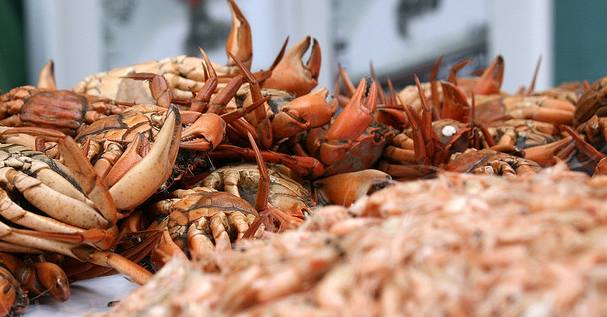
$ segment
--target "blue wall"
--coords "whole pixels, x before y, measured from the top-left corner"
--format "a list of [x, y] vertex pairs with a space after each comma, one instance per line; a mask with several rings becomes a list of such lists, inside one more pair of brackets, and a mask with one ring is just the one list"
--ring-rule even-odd
[[586, 79], [592, 82], [607, 75], [607, 0], [586, 0], [582, 1], [560, 0], [555, 0], [555, 9], [556, 13], [555, 26], [555, 83]]
[[0, 89], [0, 93], [4, 92], [14, 87], [25, 84], [26, 80], [26, 61], [23, 36], [22, 2], [19, 0], [0, 0]]

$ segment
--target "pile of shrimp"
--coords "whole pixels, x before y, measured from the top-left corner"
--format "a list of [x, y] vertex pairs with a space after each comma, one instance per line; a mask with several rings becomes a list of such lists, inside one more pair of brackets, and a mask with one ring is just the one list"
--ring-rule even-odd
[[607, 235], [607, 176], [590, 177], [556, 166], [537, 175], [513, 177], [498, 177], [444, 173], [436, 179], [398, 184], [361, 199], [348, 209], [332, 206], [321, 209], [299, 229], [269, 236], [263, 240], [242, 241], [234, 250], [215, 254], [211, 259], [191, 263], [176, 259], [163, 268], [149, 283], [134, 292], [107, 313], [95, 316], [201, 316], [205, 315], [274, 316], [550, 316], [561, 315], [594, 316], [607, 315]]

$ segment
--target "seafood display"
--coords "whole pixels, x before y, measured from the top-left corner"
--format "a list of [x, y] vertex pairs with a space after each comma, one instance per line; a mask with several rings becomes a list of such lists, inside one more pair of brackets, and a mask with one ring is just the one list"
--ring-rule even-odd
[[607, 154], [607, 77], [592, 83], [568, 83], [543, 91], [534, 91], [534, 84], [513, 94], [501, 90], [507, 62], [499, 55], [475, 76], [458, 76], [468, 59], [455, 64], [445, 78], [438, 78], [442, 60], [437, 60], [426, 83], [414, 76], [415, 85], [397, 87], [389, 80], [380, 80], [371, 66], [369, 77], [353, 78], [342, 65], [322, 65], [340, 70], [334, 89], [318, 86], [322, 59], [320, 42], [310, 35], [290, 45], [287, 38], [271, 65], [253, 72], [252, 28], [234, 0], [227, 0], [233, 23], [226, 42], [227, 63], [215, 63], [201, 47], [199, 56], [177, 56], [113, 69], [86, 77], [70, 91], [56, 87], [52, 61], [42, 69], [37, 86], [18, 86], [0, 96], [0, 283], [0, 317], [25, 313], [29, 303], [47, 295], [60, 302], [70, 299], [70, 282], [118, 273], [142, 286], [102, 316], [299, 315], [325, 316], [346, 315], [382, 316], [605, 315], [605, 270]]
[[605, 176], [591, 178], [583, 173], [567, 171], [565, 166], [560, 165], [536, 174], [509, 178], [491, 177], [458, 173], [443, 173], [437, 179], [401, 183], [361, 199], [348, 208], [334, 206], [321, 208], [298, 229], [264, 240], [242, 241], [232, 250], [210, 258], [222, 265], [218, 271], [203, 270], [197, 263], [186, 263], [177, 257], [155, 275], [149, 283], [135, 291], [109, 312], [93, 316], [199, 316], [203, 315], [274, 316], [392, 316], [405, 315], [422, 316], [567, 315], [600, 316], [606, 314], [604, 279], [604, 245], [607, 234], [604, 218], [607, 214]]

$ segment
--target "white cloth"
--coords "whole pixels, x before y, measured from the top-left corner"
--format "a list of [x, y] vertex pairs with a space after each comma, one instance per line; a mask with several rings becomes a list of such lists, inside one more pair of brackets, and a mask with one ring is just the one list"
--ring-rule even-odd
[[31, 303], [26, 310], [24, 316], [27, 317], [59, 317], [82, 316], [91, 313], [107, 311], [109, 302], [120, 300], [124, 298], [133, 290], [138, 286], [130, 282], [120, 275], [114, 275], [112, 276], [102, 277], [88, 280], [75, 282], [71, 286], [71, 296], [69, 300], [65, 302], [59, 302], [54, 300], [48, 296], [40, 299], [38, 303]]

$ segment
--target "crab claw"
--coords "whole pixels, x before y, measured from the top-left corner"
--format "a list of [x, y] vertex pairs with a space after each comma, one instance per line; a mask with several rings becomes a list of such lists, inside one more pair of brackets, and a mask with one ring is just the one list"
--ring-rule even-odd
[[250, 26], [247, 20], [234, 0], [230, 0], [228, 1], [232, 14], [232, 26], [226, 42], [226, 51], [228, 54], [228, 66], [236, 66], [236, 64], [232, 57], [233, 55], [241, 62], [249, 69], [251, 68], [253, 49], [252, 51], [252, 34]]
[[149, 88], [152, 96], [156, 104], [164, 108], [168, 108], [172, 101], [172, 97], [169, 85], [164, 76], [152, 73], [134, 73], [124, 77], [127, 78], [137, 80], [145, 80], [149, 81]]
[[[320, 46], [316, 39], [308, 36], [286, 52], [283, 58], [274, 69], [270, 77], [263, 82], [263, 87], [284, 90], [294, 94], [297, 96], [302, 96], [309, 93], [315, 87], [316, 87], [321, 65], [321, 53]], [[302, 63], [302, 57], [311, 45], [312, 46], [310, 56], [306, 64]]]
[[330, 122], [332, 116], [336, 109], [335, 105], [329, 105], [326, 101], [328, 90], [324, 88], [316, 92], [304, 95], [293, 100], [288, 104], [281, 108], [272, 121], [273, 135], [275, 139], [281, 139], [290, 137], [305, 130], [322, 126]]
[[0, 287], [2, 287], [2, 296], [0, 296], [0, 316], [10, 316], [12, 312], [21, 313], [24, 311], [28, 303], [28, 298], [24, 291], [20, 287], [18, 282], [10, 271], [4, 267], [0, 267]]
[[219, 116], [213, 113], [204, 113], [195, 122], [182, 131], [181, 144], [180, 148], [201, 151], [208, 151], [212, 150], [221, 143], [225, 135], [226, 122]]
[[320, 203], [329, 204], [336, 204], [348, 207], [359, 198], [372, 193], [389, 185], [393, 184], [391, 176], [381, 171], [372, 169], [357, 171], [358, 172], [343, 173], [327, 177], [314, 182], [315, 193]]
[[469, 106], [466, 95], [460, 88], [453, 84], [449, 82], [441, 82], [444, 98], [444, 102], [443, 106], [441, 110], [441, 119], [451, 119], [456, 120], [461, 122], [465, 122], [468, 112]]
[[56, 300], [65, 301], [70, 298], [70, 287], [68, 279], [65, 272], [56, 264], [48, 262], [44, 262], [40, 263], [35, 263], [34, 266], [36, 270], [36, 274], [40, 283]]
[[37, 88], [45, 89], [56, 90], [57, 88], [54, 71], [54, 64], [53, 60], [49, 60], [45, 66], [40, 71], [38, 80], [37, 84]]
[[482, 95], [499, 94], [501, 86], [503, 82], [504, 70], [504, 60], [502, 56], [498, 55], [486, 69], [473, 87], [471, 92], [477, 95]]
[[596, 166], [593, 175], [607, 175], [607, 158], [602, 158]]
[[109, 190], [111, 195], [114, 199], [116, 206], [119, 210], [131, 210], [138, 206], [153, 194], [168, 178], [171, 175], [178, 151], [181, 137], [181, 119], [180, 114], [175, 106], [170, 106], [163, 125], [156, 137], [155, 141], [147, 155], [140, 161], [129, 169], [120, 180], [113, 185]]
[[598, 80], [585, 90], [584, 94], [578, 100], [575, 111], [574, 122], [576, 126], [578, 126], [587, 121], [593, 116], [596, 115], [602, 117], [607, 115], [607, 97], [607, 76]]
[[372, 85], [366, 98], [365, 93], [367, 89], [366, 79], [362, 79], [359, 84], [355, 93], [348, 104], [335, 120], [325, 135], [327, 142], [323, 143], [320, 148], [320, 159], [325, 165], [330, 165], [343, 158], [349, 149], [352, 142], [366, 130], [373, 120], [373, 115], [377, 105], [377, 85]]

